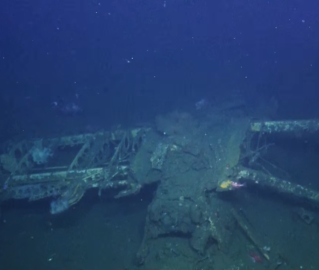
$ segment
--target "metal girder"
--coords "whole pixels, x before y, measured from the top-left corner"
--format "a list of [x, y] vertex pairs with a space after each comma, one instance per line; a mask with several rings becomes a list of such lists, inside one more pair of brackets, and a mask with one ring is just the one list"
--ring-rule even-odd
[[278, 133], [299, 132], [314, 132], [319, 131], [319, 120], [288, 120], [286, 121], [255, 121], [250, 124], [250, 131], [254, 132], [273, 133]]
[[319, 205], [319, 192], [315, 190], [310, 189], [298, 184], [296, 184], [286, 180], [278, 178], [274, 176], [266, 174], [260, 171], [255, 170], [243, 167], [238, 167], [235, 176], [236, 180], [243, 180], [257, 185], [269, 187], [273, 189], [279, 193], [283, 193], [297, 197], [303, 199], [305, 199], [318, 205]]

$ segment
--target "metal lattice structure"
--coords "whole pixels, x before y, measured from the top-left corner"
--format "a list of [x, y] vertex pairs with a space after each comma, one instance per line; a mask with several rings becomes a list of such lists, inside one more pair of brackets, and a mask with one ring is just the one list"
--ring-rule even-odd
[[130, 161], [142, 144], [146, 130], [136, 129], [127, 131], [119, 130], [113, 132], [101, 132], [93, 134], [86, 134], [56, 138], [25, 141], [9, 145], [7, 152], [1, 155], [2, 175], [1, 179], [3, 188], [0, 195], [2, 200], [13, 199], [22, 199], [37, 200], [52, 196], [54, 200], [51, 204], [51, 212], [55, 213], [63, 211], [80, 200], [88, 188], [97, 188], [100, 190], [107, 188], [119, 189], [118, 197], [127, 195], [136, 192], [141, 186], [129, 177], [129, 169]]

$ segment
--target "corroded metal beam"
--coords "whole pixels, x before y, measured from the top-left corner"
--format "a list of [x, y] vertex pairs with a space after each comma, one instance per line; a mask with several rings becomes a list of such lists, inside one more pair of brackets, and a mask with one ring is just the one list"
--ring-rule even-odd
[[260, 121], [252, 122], [250, 125], [250, 130], [253, 132], [274, 133], [284, 133], [295, 132], [299, 133], [300, 132], [304, 132], [308, 133], [319, 131], [319, 120], [290, 120], [288, 121]]
[[278, 192], [283, 193], [289, 194], [299, 198], [308, 200], [315, 203], [319, 206], [319, 192], [291, 182], [283, 179], [278, 178], [274, 176], [269, 175], [262, 172], [243, 167], [239, 167], [236, 176], [236, 180], [242, 180], [250, 182], [255, 184], [272, 188]]
[[74, 170], [68, 171], [68, 170], [53, 172], [45, 172], [29, 174], [14, 175], [8, 179], [9, 185], [32, 184], [39, 183], [43, 183], [56, 182], [70, 180], [85, 179], [91, 176], [91, 183], [94, 184], [103, 177], [105, 168], [90, 168], [92, 169]]

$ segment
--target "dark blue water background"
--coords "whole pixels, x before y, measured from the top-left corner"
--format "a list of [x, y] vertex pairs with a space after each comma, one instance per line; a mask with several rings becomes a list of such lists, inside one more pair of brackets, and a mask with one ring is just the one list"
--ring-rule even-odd
[[315, 1], [217, 1], [192, 0], [120, 1], [15, 1], [4, 0], [0, 4], [0, 97], [2, 137], [7, 138], [23, 131], [33, 137], [36, 124], [51, 132], [59, 128], [60, 119], [52, 112], [51, 102], [61, 97], [70, 100], [76, 95], [83, 108], [82, 119], [71, 123], [80, 129], [114, 125], [120, 123], [126, 125], [150, 120], [156, 114], [173, 110], [193, 108], [195, 102], [202, 98], [214, 98], [217, 92], [239, 90], [252, 100], [274, 96], [279, 100], [281, 117], [286, 118], [316, 117], [318, 113], [319, 53], [319, 4]]

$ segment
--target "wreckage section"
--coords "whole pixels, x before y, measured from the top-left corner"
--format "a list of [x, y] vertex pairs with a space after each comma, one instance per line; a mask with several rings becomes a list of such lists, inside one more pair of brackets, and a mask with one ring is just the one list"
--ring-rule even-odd
[[[165, 139], [165, 145], [159, 144], [163, 151], [154, 151], [164, 153], [165, 161], [159, 160], [160, 166], [153, 166], [161, 175], [162, 180], [159, 185], [154, 199], [148, 209], [148, 214], [146, 219], [144, 239], [137, 255], [136, 264], [142, 264], [151, 265], [152, 258], [161, 261], [174, 260], [174, 257], [182, 256], [182, 252], [177, 250], [169, 251], [164, 247], [157, 243], [157, 239], [179, 237], [187, 239], [190, 246], [195, 253], [205, 258], [207, 254], [215, 253], [216, 248], [226, 254], [227, 253], [237, 227], [243, 233], [252, 249], [271, 265], [275, 262], [281, 252], [274, 248], [271, 252], [265, 248], [268, 241], [258, 233], [258, 228], [254, 228], [232, 204], [226, 199], [235, 196], [236, 190], [242, 186], [251, 186], [248, 191], [253, 191], [254, 187], [276, 192], [280, 195], [285, 193], [295, 199], [318, 204], [319, 192], [294, 182], [283, 169], [266, 160], [265, 155], [270, 147], [275, 147], [274, 143], [269, 143], [271, 136], [279, 134], [283, 136], [300, 136], [300, 126], [304, 136], [307, 132], [315, 135], [316, 121], [286, 121], [271, 122], [271, 126], [278, 128], [264, 129], [255, 127], [268, 127], [270, 122], [250, 122], [244, 118], [234, 121], [227, 119], [223, 122], [213, 123], [209, 126], [202, 127], [189, 115], [176, 113], [160, 119], [157, 127], [159, 131], [168, 135]], [[201, 259], [194, 256], [194, 269], [207, 266]], [[307, 127], [306, 122], [312, 126]]]
[[160, 244], [160, 239], [178, 238], [186, 240], [191, 248], [197, 255], [202, 256], [216, 249], [227, 252], [232, 239], [234, 230], [236, 226], [236, 220], [231, 213], [231, 205], [220, 200], [220, 194], [216, 192], [220, 181], [226, 180], [232, 172], [231, 168], [238, 164], [240, 156], [240, 145], [244, 139], [249, 123], [247, 119], [238, 119], [238, 121], [231, 121], [227, 118], [223, 124], [219, 122], [201, 126], [190, 114], [177, 112], [160, 118], [157, 122], [157, 130], [165, 135], [164, 139], [166, 147], [162, 147], [162, 152], [166, 152], [165, 160], [160, 167], [155, 166], [159, 172], [162, 180], [157, 188], [156, 195], [149, 207], [146, 219], [144, 239], [137, 255], [136, 264], [145, 264], [150, 267], [152, 260], [166, 261], [182, 255], [179, 249], [170, 251]]
[[[281, 194], [285, 194], [291, 197], [298, 198], [315, 205], [319, 206], [319, 192], [311, 188], [303, 186], [303, 184], [298, 183], [298, 179], [294, 179], [286, 169], [279, 166], [266, 159], [266, 155], [270, 148], [275, 148], [279, 146], [281, 142], [289, 140], [291, 143], [290, 149], [294, 149], [291, 146], [297, 147], [297, 143], [306, 145], [311, 141], [316, 144], [319, 130], [319, 120], [298, 120], [290, 121], [272, 121], [252, 122], [249, 129], [245, 140], [242, 145], [241, 158], [241, 163], [234, 168], [234, 178], [238, 181], [244, 181], [252, 185], [265, 187], [275, 191]], [[299, 154], [293, 153], [297, 156]]]
[[110, 188], [118, 190], [117, 197], [125, 196], [137, 192], [140, 188], [142, 183], [131, 177], [129, 171], [130, 163], [142, 145], [147, 130], [137, 129], [128, 131], [101, 132], [93, 134], [87, 134], [29, 141], [25, 141], [8, 145], [7, 152], [1, 155], [1, 181], [2, 189], [0, 194], [1, 200], [18, 199], [38, 200], [43, 198], [52, 197], [51, 208], [51, 213], [55, 214], [63, 211], [75, 204], [82, 198], [86, 190], [92, 188], [97, 188], [100, 193], [103, 189]]
[[[136, 264], [152, 266], [151, 262], [155, 260], [165, 262], [182, 254], [182, 248], [175, 248], [161, 243], [162, 239], [178, 238], [186, 240], [187, 244], [194, 253], [193, 269], [206, 268], [206, 254], [211, 254], [221, 251], [226, 255], [237, 228], [243, 233], [256, 251], [267, 261], [272, 262], [276, 254], [263, 250], [266, 241], [256, 233], [259, 228], [252, 228], [233, 205], [226, 198], [232, 198], [238, 188], [244, 185], [271, 190], [317, 204], [319, 199], [317, 191], [294, 182], [286, 171], [267, 160], [265, 155], [269, 149], [277, 146], [268, 140], [276, 134], [299, 136], [308, 133], [316, 134], [317, 121], [305, 121], [251, 122], [246, 118], [211, 118], [206, 122], [200, 122], [190, 114], [175, 112], [164, 117], [158, 117], [155, 129], [140, 129], [125, 131], [105, 132], [23, 142], [9, 146], [7, 152], [1, 155], [1, 183], [3, 187], [0, 194], [2, 200], [11, 199], [23, 199], [36, 200], [48, 197], [54, 198], [51, 204], [51, 213], [59, 213], [79, 201], [88, 189], [95, 188], [100, 192], [107, 188], [117, 191], [117, 197], [127, 196], [136, 193], [145, 185], [157, 182], [157, 188], [147, 213], [143, 240], [136, 256]], [[300, 214], [306, 218], [310, 215]]]

